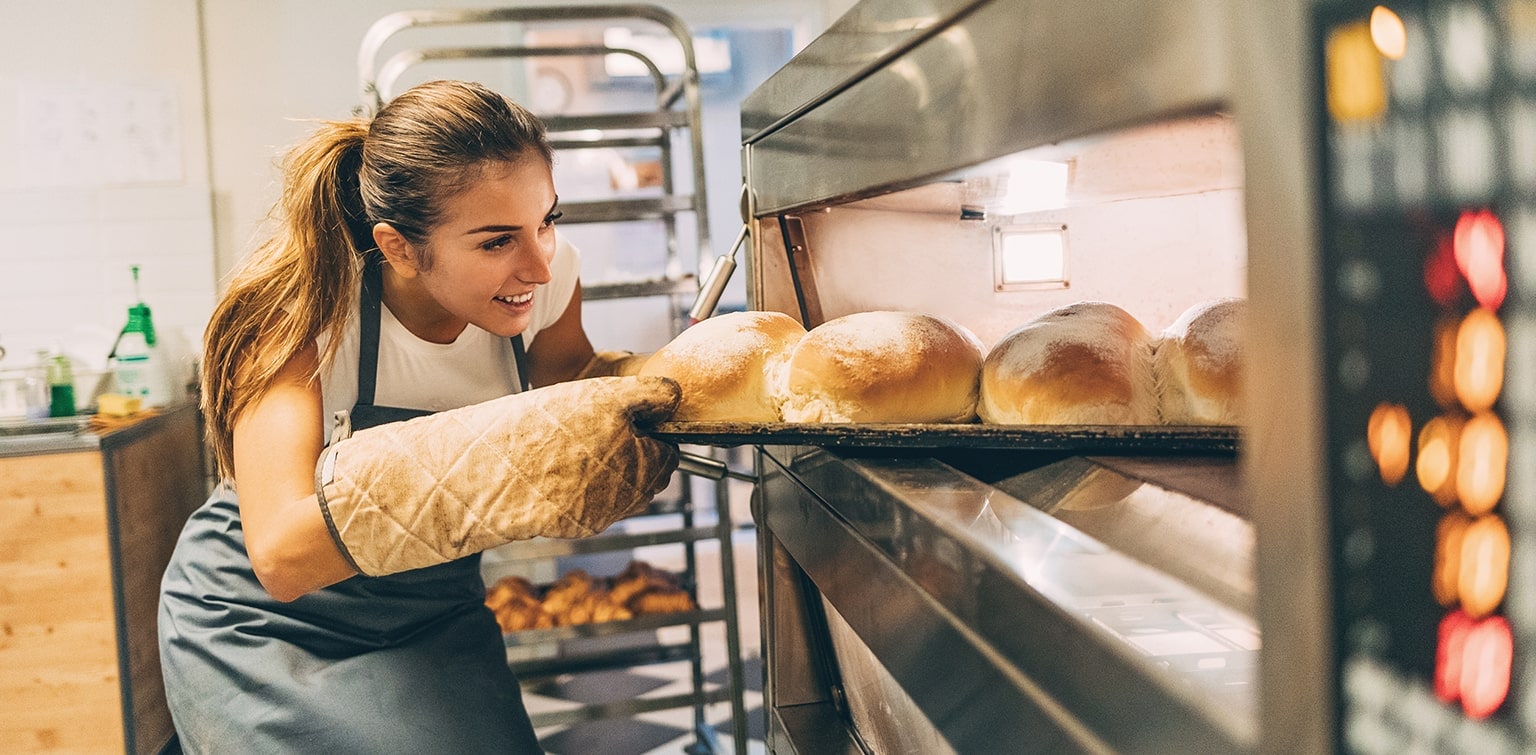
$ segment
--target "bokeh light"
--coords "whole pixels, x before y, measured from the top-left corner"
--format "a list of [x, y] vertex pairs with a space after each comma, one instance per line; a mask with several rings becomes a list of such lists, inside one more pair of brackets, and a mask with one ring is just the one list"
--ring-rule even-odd
[[1405, 406], [1384, 402], [1376, 407], [1369, 419], [1367, 433], [1368, 446], [1384, 483], [1393, 487], [1400, 482], [1408, 470], [1412, 440], [1411, 419]]
[[1398, 60], [1405, 56], [1407, 44], [1407, 33], [1403, 22], [1397, 14], [1385, 6], [1376, 6], [1371, 13], [1370, 22], [1371, 36], [1377, 50], [1387, 59]]
[[1485, 412], [1475, 416], [1461, 428], [1458, 445], [1455, 479], [1456, 497], [1469, 514], [1478, 515], [1491, 511], [1504, 493], [1508, 455], [1508, 436], [1502, 424], [1494, 414]]
[[1462, 536], [1458, 582], [1458, 594], [1461, 607], [1471, 617], [1480, 618], [1491, 614], [1503, 600], [1508, 582], [1510, 551], [1510, 541], [1507, 528], [1499, 516], [1487, 516], [1475, 519], [1467, 525]]
[[1417, 453], [1416, 472], [1420, 486], [1442, 506], [1453, 506], [1456, 502], [1455, 474], [1457, 467], [1457, 455], [1459, 451], [1460, 419], [1449, 415], [1442, 415], [1431, 420], [1420, 430]]
[[1486, 308], [1477, 308], [1470, 312], [1462, 322], [1457, 332], [1454, 356], [1453, 382], [1456, 396], [1463, 407], [1472, 412], [1485, 411], [1493, 406], [1502, 388], [1506, 346], [1504, 329], [1497, 316]]

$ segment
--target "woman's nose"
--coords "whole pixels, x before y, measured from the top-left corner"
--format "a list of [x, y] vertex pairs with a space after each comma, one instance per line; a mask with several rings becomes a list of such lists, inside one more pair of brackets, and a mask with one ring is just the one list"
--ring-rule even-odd
[[537, 243], [526, 248], [530, 249], [529, 253], [520, 256], [518, 266], [514, 273], [521, 282], [532, 284], [544, 284], [549, 282], [552, 278], [550, 263], [553, 257], [555, 241], [552, 237], [548, 239], [539, 239]]

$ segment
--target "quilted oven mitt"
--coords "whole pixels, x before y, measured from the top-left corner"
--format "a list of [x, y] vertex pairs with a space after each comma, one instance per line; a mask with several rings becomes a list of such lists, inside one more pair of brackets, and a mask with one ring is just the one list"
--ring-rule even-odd
[[512, 541], [537, 537], [576, 538], [595, 534], [647, 504], [666, 485], [679, 460], [676, 447], [640, 434], [635, 425], [651, 425], [670, 417], [681, 397], [676, 383], [665, 378], [609, 377], [562, 383], [416, 419], [368, 428], [328, 447], [318, 462], [316, 486], [320, 505], [340, 549], [362, 575], [378, 576], [442, 563]]
[[637, 354], [628, 351], [598, 350], [581, 370], [575, 379], [611, 376], [632, 376], [637, 374], [651, 354]]

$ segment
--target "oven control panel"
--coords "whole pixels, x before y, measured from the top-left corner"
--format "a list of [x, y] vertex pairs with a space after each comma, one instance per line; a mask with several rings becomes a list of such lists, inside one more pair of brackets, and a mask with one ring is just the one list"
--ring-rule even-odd
[[1525, 752], [1536, 743], [1536, 680], [1527, 672], [1536, 626], [1536, 580], [1515, 578], [1536, 566], [1536, 461], [1536, 177], [1536, 1], [1502, 0], [1377, 4], [1321, 1], [1315, 5], [1313, 33], [1319, 77], [1320, 233], [1325, 395], [1338, 741], [1339, 751], [1373, 753], [1414, 751]]

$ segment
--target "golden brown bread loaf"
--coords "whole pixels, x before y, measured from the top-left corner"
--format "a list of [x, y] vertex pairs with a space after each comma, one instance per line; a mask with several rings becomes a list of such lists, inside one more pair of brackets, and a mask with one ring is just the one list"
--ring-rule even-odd
[[1235, 425], [1241, 422], [1240, 402], [1242, 349], [1242, 324], [1246, 305], [1243, 299], [1225, 298], [1195, 304], [1164, 331], [1156, 349], [1154, 364], [1160, 392], [1162, 422], [1175, 425]]
[[977, 338], [962, 326], [944, 318], [912, 312], [874, 311], [848, 315], [820, 324], [800, 339], [788, 361], [782, 417], [785, 422], [834, 423], [860, 422], [891, 423], [967, 422], [974, 420], [979, 372], [984, 349]]
[[672, 418], [677, 421], [775, 422], [780, 419], [776, 393], [769, 386], [783, 367], [793, 347], [805, 334], [805, 329], [793, 318], [778, 312], [753, 311], [728, 313], [704, 320], [690, 327], [651, 356], [640, 370], [640, 374], [670, 377], [681, 386], [682, 400]]
[[982, 368], [978, 413], [984, 422], [996, 424], [1147, 425], [1158, 424], [1158, 401], [1152, 367], [1152, 341], [1142, 324], [1126, 311], [1112, 304], [1091, 301], [1076, 303], [1047, 312], [1006, 335], [992, 347]]

